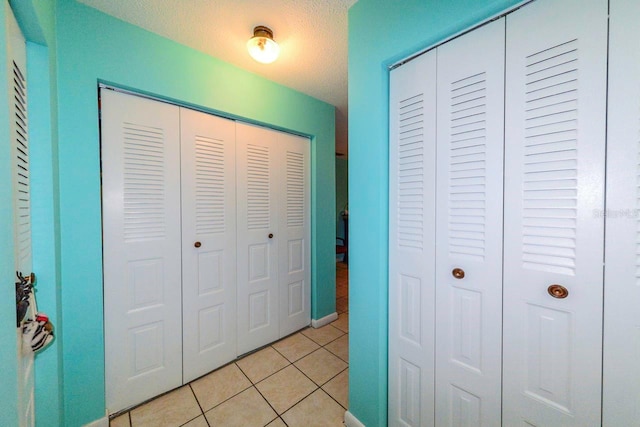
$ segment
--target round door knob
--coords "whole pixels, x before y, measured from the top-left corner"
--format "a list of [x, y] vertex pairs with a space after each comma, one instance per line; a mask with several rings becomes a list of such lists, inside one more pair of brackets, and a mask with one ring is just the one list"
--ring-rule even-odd
[[271, 239], [274, 237], [273, 233], [269, 233], [268, 238]]
[[557, 284], [552, 284], [547, 289], [550, 296], [551, 296], [558, 299], [563, 299], [567, 297], [569, 293], [568, 289], [561, 285]]
[[459, 268], [455, 268], [452, 270], [452, 274], [454, 278], [458, 279], [462, 279], [465, 277], [465, 273], [463, 269]]
[[194, 243], [194, 247], [196, 248], [200, 248], [202, 246], [201, 242], [197, 241]]

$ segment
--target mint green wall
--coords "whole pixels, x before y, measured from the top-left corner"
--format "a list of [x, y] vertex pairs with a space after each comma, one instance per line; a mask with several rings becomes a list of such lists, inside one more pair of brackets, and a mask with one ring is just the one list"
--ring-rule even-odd
[[78, 426], [104, 416], [104, 372], [101, 223], [97, 83], [101, 81], [252, 121], [312, 136], [312, 318], [320, 318], [335, 311], [334, 218], [335, 209], [334, 154], [335, 150], [334, 107], [133, 26], [112, 18], [73, 0], [58, 0], [56, 9], [59, 163], [63, 340], [64, 404], [65, 425]]
[[341, 217], [341, 213], [348, 202], [349, 191], [348, 184], [348, 160], [346, 159], [336, 158], [335, 162], [336, 200], [336, 235], [344, 238], [344, 223]]
[[0, 276], [1, 280], [0, 285], [0, 368], [0, 426], [12, 426], [17, 425], [18, 416], [17, 411], [17, 366], [15, 292], [14, 280], [15, 274], [14, 248], [12, 176], [9, 124], [9, 99], [8, 89], [6, 37], [6, 15], [5, 4], [1, 4], [0, 9]]
[[[349, 411], [368, 427], [385, 426], [387, 421], [388, 251], [388, 76], [387, 66], [503, 10], [519, 1], [513, 0], [406, 0], [399, 2], [384, 0], [359, 0], [349, 11], [349, 172], [350, 202], [350, 358]], [[375, 28], [375, 38], [371, 34], [371, 28]]]

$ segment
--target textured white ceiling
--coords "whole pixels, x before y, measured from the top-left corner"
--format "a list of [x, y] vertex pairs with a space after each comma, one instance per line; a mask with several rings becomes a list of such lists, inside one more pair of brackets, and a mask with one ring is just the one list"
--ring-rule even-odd
[[[271, 80], [329, 103], [336, 106], [336, 151], [347, 154], [347, 9], [358, 0], [77, 0], [80, 2], [123, 20], [218, 58]], [[281, 47], [280, 57], [276, 62], [267, 65], [258, 63], [249, 56], [245, 45], [256, 25], [266, 25], [273, 30], [275, 39]]]

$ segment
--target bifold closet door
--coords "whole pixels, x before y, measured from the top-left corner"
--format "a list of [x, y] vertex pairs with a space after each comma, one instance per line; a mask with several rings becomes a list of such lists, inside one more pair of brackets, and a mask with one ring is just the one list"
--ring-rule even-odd
[[504, 98], [504, 65], [505, 21], [500, 19], [437, 48], [438, 70], [437, 114], [436, 265], [436, 337], [435, 350], [436, 426], [498, 426], [501, 421], [501, 357], [502, 295], [502, 245]]
[[238, 247], [237, 264], [238, 355], [242, 354], [279, 339], [279, 312], [278, 307], [279, 295], [278, 260], [279, 240], [281, 236], [277, 233], [278, 217], [282, 208], [278, 203], [278, 171], [280, 166], [277, 162], [277, 133], [266, 128], [240, 123], [236, 123], [237, 161], [236, 165], [237, 187], [237, 243]]
[[275, 131], [270, 132], [277, 132], [280, 156], [280, 179], [279, 190], [281, 211], [278, 217], [278, 246], [279, 310], [279, 338], [288, 335], [310, 324], [310, 249], [310, 143], [308, 138]]
[[[27, 104], [28, 95], [27, 80], [26, 42], [9, 4], [5, 2], [3, 6], [5, 14], [6, 47], [8, 70], [8, 86], [11, 102], [8, 103], [10, 141], [7, 142], [11, 148], [11, 169], [12, 183], [3, 183], [3, 185], [12, 185], [13, 203], [6, 208], [13, 210], [14, 218], [12, 225], [15, 262], [15, 270], [27, 276], [33, 271], [32, 256], [31, 221], [31, 188], [30, 184], [31, 166], [29, 147], [29, 132]], [[22, 327], [16, 328], [18, 385], [17, 392], [17, 408], [18, 422], [20, 426], [35, 426], [34, 373], [34, 355], [29, 346], [23, 346]], [[31, 305], [25, 316], [24, 320], [35, 317], [34, 305], [32, 300]], [[35, 299], [35, 293], [31, 293], [31, 299]]]
[[392, 71], [390, 75], [390, 111], [389, 262], [389, 425], [394, 426], [434, 426], [434, 346], [435, 290], [434, 286], [435, 264], [435, 221], [436, 141], [436, 51], [431, 51]]
[[507, 16], [505, 151], [504, 332], [503, 425], [568, 426], [600, 426], [601, 412], [603, 269], [603, 216], [598, 214], [604, 207], [604, 179], [607, 60], [607, 0], [538, 0]]
[[182, 248], [183, 330], [183, 370], [185, 383], [209, 372], [236, 357], [236, 194], [235, 169], [235, 121], [180, 107], [181, 134]]
[[238, 350], [239, 355], [263, 346], [308, 325], [310, 321], [310, 151], [309, 139], [253, 125], [236, 123], [237, 160], [236, 164], [237, 188], [237, 222], [238, 268], [237, 272]]
[[106, 401], [108, 412], [113, 413], [182, 385], [182, 329], [180, 186], [180, 128], [178, 107], [102, 88], [101, 93], [102, 170], [105, 333]]
[[606, 216], [605, 270], [603, 378], [603, 426], [609, 427], [626, 426], [640, 426], [640, 364], [637, 359], [640, 354], [640, 275], [640, 143], [640, 50], [637, 45], [640, 38], [640, 1], [611, 0], [610, 4], [608, 112], [606, 212], [594, 212], [594, 215]]

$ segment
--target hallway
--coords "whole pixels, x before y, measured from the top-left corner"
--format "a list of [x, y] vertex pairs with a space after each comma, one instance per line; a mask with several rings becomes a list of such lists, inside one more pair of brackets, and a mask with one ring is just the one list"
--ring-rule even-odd
[[339, 316], [337, 320], [319, 329], [307, 328], [244, 357], [188, 384], [137, 407], [111, 420], [110, 427], [179, 427], [236, 426], [240, 427], [287, 426], [291, 427], [342, 426], [344, 413], [348, 406], [348, 266], [341, 262], [336, 262], [336, 309]]

